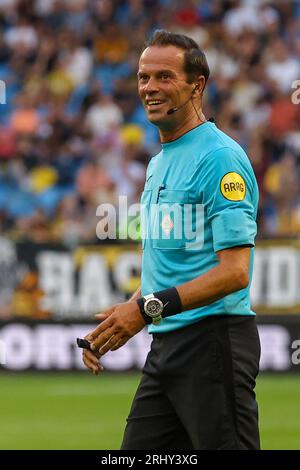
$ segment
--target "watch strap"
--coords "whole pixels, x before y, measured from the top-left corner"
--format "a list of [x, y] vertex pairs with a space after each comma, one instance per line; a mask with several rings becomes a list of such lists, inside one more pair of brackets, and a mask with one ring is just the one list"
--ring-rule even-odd
[[141, 314], [146, 324], [150, 324], [152, 323], [152, 319], [146, 314], [144, 309], [144, 305], [146, 298], [146, 296], [145, 296], [137, 299], [136, 301], [139, 307], [140, 311]]

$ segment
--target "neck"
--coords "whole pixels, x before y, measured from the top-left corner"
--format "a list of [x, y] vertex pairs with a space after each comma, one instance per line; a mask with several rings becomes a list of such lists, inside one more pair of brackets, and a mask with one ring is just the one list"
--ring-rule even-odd
[[172, 125], [164, 127], [159, 128], [159, 131], [161, 143], [165, 143], [173, 141], [179, 138], [184, 134], [188, 132], [198, 126], [207, 121], [201, 109], [200, 108], [196, 116], [194, 112], [192, 116], [188, 116], [184, 119], [182, 119], [178, 122], [172, 122]]

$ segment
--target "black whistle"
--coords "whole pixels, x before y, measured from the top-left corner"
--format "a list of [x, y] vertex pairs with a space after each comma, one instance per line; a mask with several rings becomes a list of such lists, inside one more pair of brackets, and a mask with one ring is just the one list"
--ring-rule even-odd
[[91, 346], [90, 348], [91, 343], [87, 340], [85, 339], [77, 338], [77, 346], [80, 348], [91, 350]]

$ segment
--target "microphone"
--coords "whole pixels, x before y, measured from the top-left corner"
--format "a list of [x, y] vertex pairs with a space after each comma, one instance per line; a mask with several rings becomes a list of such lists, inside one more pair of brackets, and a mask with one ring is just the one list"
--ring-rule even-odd
[[185, 102], [181, 105], [177, 107], [170, 108], [167, 112], [167, 115], [170, 115], [176, 112], [183, 107], [191, 100], [193, 95], [191, 95], [191, 97]]

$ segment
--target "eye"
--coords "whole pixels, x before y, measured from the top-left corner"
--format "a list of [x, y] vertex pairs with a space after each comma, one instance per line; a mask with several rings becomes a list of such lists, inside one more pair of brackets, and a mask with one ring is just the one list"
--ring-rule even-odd
[[138, 82], [143, 82], [147, 81], [148, 77], [147, 75], [139, 75], [138, 80], [140, 81]]
[[170, 74], [166, 73], [163, 73], [161, 76], [161, 77], [163, 80], [167, 80], [170, 79]]

